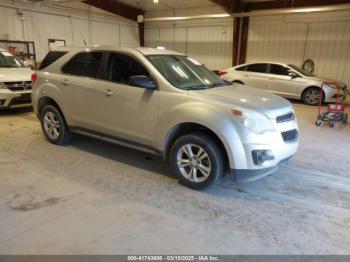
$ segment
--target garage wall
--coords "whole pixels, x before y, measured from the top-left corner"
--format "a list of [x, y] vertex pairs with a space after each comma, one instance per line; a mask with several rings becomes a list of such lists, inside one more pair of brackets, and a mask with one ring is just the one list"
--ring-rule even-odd
[[[145, 32], [145, 45], [149, 47], [164, 46], [169, 49], [185, 53], [191, 56], [205, 64], [211, 69], [222, 69], [232, 66], [232, 44], [233, 40], [232, 31], [232, 19], [224, 19], [200, 20], [182, 22], [180, 21], [172, 23], [146, 23]], [[219, 7], [213, 5], [212, 7], [185, 9], [180, 9], [163, 12], [147, 12], [145, 17], [179, 16], [197, 15], [215, 13], [221, 13], [225, 12]]]
[[[20, 6], [15, 6], [11, 7], [3, 5], [0, 0], [0, 37], [5, 38], [7, 34], [8, 39], [13, 40], [20, 40], [35, 41], [38, 62], [48, 53], [48, 38], [65, 39], [67, 45], [84, 45], [83, 38], [88, 45], [106, 45], [135, 47], [139, 46], [138, 28], [137, 23], [108, 13], [78, 2], [65, 5], [65, 8], [74, 6], [74, 13], [70, 14], [70, 10], [59, 7], [48, 10], [44, 8], [39, 8], [39, 10], [31, 10], [26, 8], [20, 11], [23, 13], [23, 19], [17, 14], [16, 10]], [[76, 14], [78, 9], [79, 15]]]
[[350, 12], [335, 12], [337, 13], [298, 15], [279, 16], [267, 17], [251, 18], [250, 23], [248, 39], [247, 56], [247, 62], [268, 61], [277, 61], [287, 63], [293, 63], [299, 66], [308, 58], [313, 59], [315, 63], [315, 74], [340, 80], [350, 85]]

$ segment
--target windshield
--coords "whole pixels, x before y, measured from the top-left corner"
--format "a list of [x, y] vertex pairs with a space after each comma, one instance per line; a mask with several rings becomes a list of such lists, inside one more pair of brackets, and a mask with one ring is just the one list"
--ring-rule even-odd
[[148, 58], [151, 62], [166, 79], [173, 85], [178, 88], [187, 90], [212, 88], [220, 86], [231, 85], [231, 83], [221, 79], [213, 72], [208, 69], [203, 65], [199, 63], [193, 59], [185, 56], [171, 55], [149, 55]]
[[289, 64], [291, 65], [287, 65], [292, 68], [298, 72], [306, 76], [311, 76], [309, 77], [314, 76], [305, 70], [301, 68], [299, 68], [299, 67], [292, 64]]
[[7, 52], [0, 52], [0, 67], [8, 67], [12, 68], [13, 67], [15, 68], [22, 67], [22, 65], [20, 61], [9, 53]]

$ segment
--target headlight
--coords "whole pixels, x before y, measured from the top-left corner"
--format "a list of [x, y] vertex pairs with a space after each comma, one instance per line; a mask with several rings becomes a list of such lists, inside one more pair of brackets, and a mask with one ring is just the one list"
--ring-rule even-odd
[[235, 118], [239, 120], [244, 126], [255, 133], [259, 133], [258, 134], [262, 133], [266, 131], [273, 131], [274, 127], [271, 121], [264, 115], [260, 113], [253, 111], [242, 109], [232, 109], [232, 112]]
[[329, 84], [329, 83], [325, 85], [325, 87], [334, 88], [332, 89], [337, 89], [337, 85], [335, 84]]

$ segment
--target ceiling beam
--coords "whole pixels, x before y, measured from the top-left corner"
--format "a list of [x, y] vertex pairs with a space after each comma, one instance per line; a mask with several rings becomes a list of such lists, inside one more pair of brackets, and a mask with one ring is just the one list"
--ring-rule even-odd
[[212, 0], [210, 1], [224, 8], [225, 11], [230, 14], [233, 13], [240, 12], [242, 9], [242, 4], [240, 0]]
[[137, 21], [138, 14], [139, 15], [143, 15], [143, 11], [142, 10], [128, 5], [120, 2], [116, 0], [85, 0], [87, 1], [83, 1], [83, 2], [92, 6], [103, 10], [120, 16], [129, 19], [136, 21]]
[[350, 3], [350, 0], [276, 0], [274, 1], [252, 2], [246, 2], [244, 6], [246, 11], [263, 10], [269, 9], [286, 8], [294, 8], [307, 7], [322, 6], [326, 5], [343, 4]]

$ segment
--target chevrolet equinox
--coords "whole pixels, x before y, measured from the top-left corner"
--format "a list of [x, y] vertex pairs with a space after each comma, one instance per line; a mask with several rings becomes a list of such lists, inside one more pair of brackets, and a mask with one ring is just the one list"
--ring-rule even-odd
[[34, 110], [41, 122], [42, 129], [48, 141], [58, 145], [68, 143], [72, 133], [77, 133], [160, 156], [169, 162], [171, 170], [184, 185], [194, 189], [203, 189], [217, 184], [228, 171], [233, 174], [238, 182], [251, 181], [270, 174], [287, 161], [296, 153], [299, 143], [298, 128], [294, 110], [290, 103], [285, 99], [261, 90], [225, 81], [194, 59], [183, 54], [172, 51], [149, 48], [121, 48], [100, 46], [91, 48], [60, 48], [50, 52], [45, 59], [45, 65], [32, 76], [33, 86], [32, 98]]

